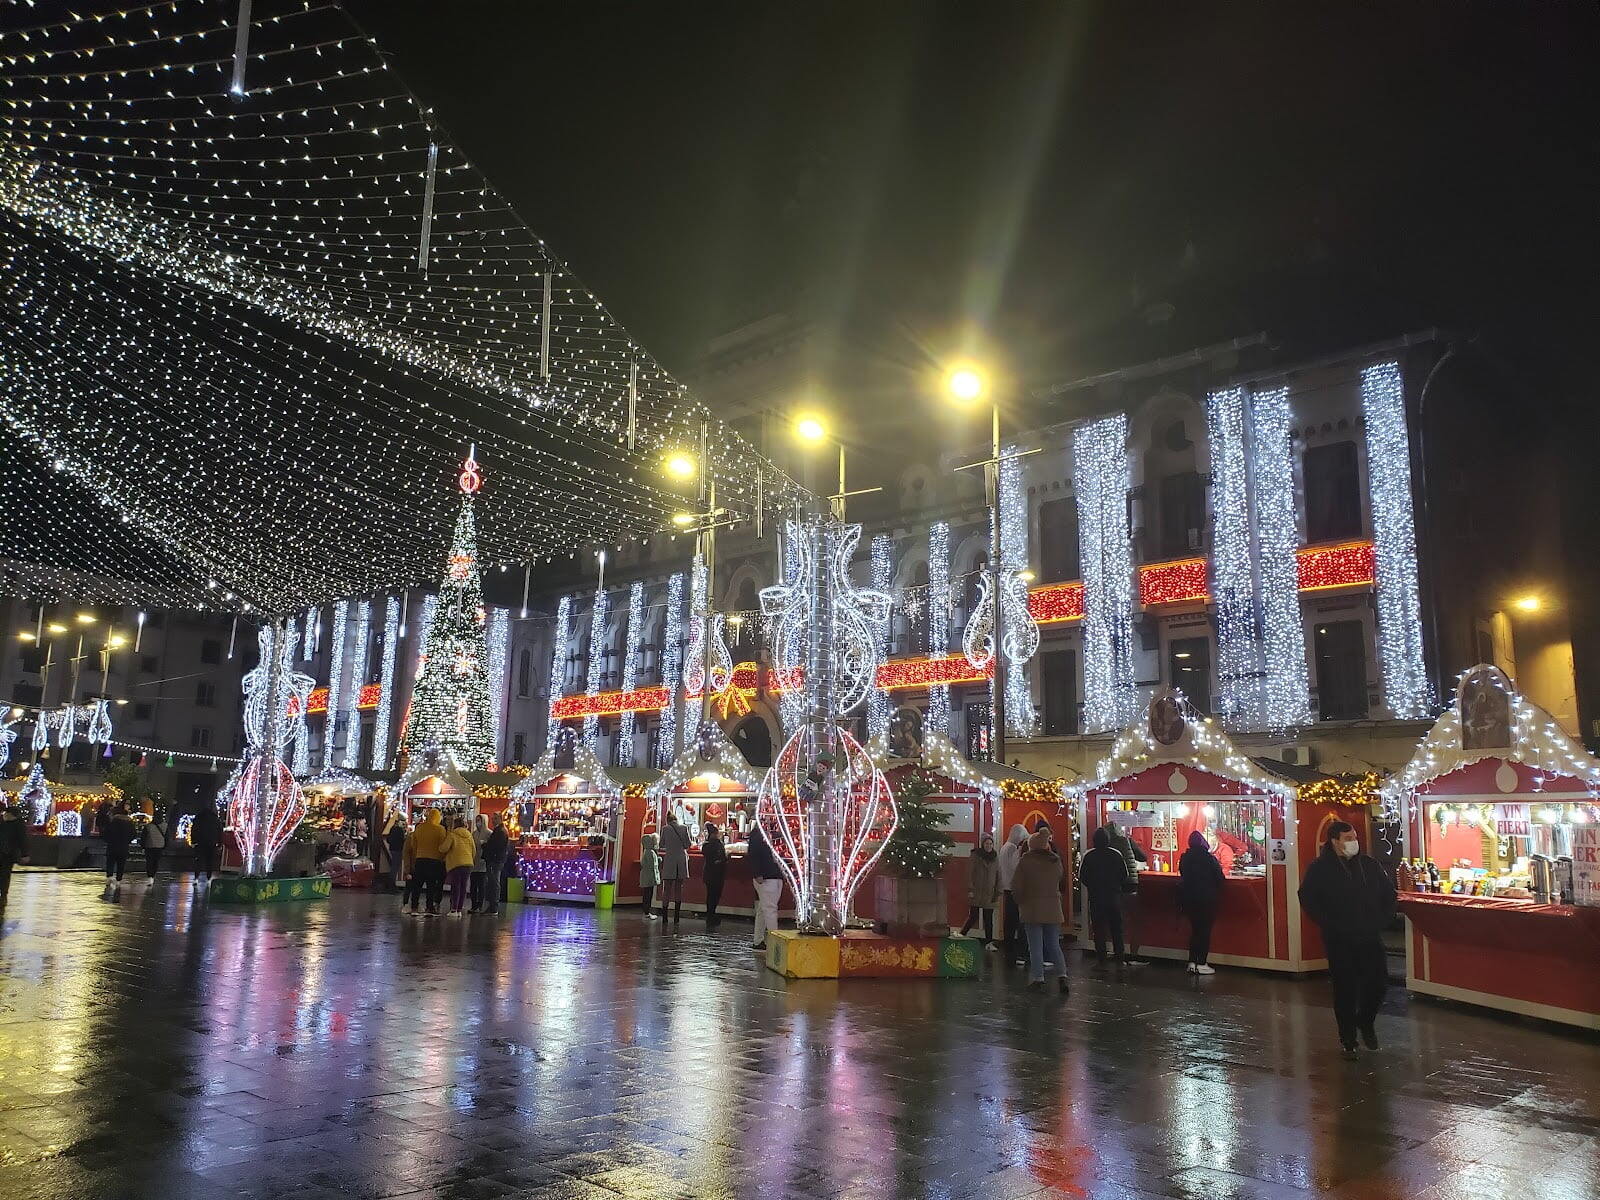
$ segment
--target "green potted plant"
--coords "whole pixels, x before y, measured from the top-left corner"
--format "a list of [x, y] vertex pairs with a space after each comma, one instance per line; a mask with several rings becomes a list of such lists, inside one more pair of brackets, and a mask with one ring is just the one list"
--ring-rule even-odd
[[936, 789], [931, 775], [920, 767], [912, 769], [896, 793], [897, 825], [885, 848], [874, 885], [877, 917], [891, 935], [907, 937], [942, 937], [949, 933], [947, 900], [943, 874], [947, 853], [954, 845], [954, 839], [943, 830], [951, 814], [930, 804], [926, 798]]

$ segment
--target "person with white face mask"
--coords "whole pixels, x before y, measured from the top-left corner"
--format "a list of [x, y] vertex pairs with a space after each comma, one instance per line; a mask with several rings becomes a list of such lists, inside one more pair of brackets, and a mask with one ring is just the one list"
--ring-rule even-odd
[[1369, 1050], [1379, 1049], [1374, 1022], [1387, 987], [1387, 960], [1382, 934], [1395, 912], [1397, 891], [1378, 861], [1361, 853], [1356, 829], [1344, 821], [1332, 821], [1321, 853], [1308, 869], [1298, 893], [1302, 909], [1322, 930], [1333, 985], [1335, 1014], [1344, 1057], [1356, 1059], [1357, 1034]]

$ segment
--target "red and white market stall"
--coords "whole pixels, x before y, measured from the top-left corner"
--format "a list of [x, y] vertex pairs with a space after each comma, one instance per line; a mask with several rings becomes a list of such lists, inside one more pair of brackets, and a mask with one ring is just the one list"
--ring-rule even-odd
[[[637, 902], [639, 895], [637, 872], [639, 839], [647, 818], [646, 790], [662, 773], [642, 768], [604, 767], [586, 744], [573, 746], [571, 766], [556, 767], [554, 754], [547, 753], [509, 793], [508, 815], [517, 835], [515, 864], [529, 898], [595, 904], [600, 882], [615, 883], [617, 900]], [[630, 874], [625, 863], [631, 846], [633, 870]]]
[[[694, 847], [689, 854], [689, 878], [684, 889], [684, 908], [704, 912], [706, 895], [700, 849], [705, 823], [715, 824], [725, 840], [728, 860], [719, 913], [753, 915], [755, 904], [754, 884], [745, 855], [747, 831], [755, 824], [757, 800], [764, 772], [751, 766], [718, 725], [703, 726], [696, 739], [649, 789], [650, 810], [646, 828], [654, 832], [670, 809], [690, 832]], [[628, 846], [634, 894], [637, 895], [638, 839]], [[792, 909], [792, 900], [786, 888], [780, 911]]]
[[1202, 832], [1223, 867], [1225, 882], [1211, 944], [1213, 963], [1298, 973], [1327, 967], [1319, 932], [1300, 911], [1297, 894], [1301, 878], [1317, 852], [1328, 821], [1349, 820], [1370, 845], [1369, 809], [1360, 803], [1300, 800], [1295, 785], [1242, 754], [1213, 719], [1196, 712], [1177, 690], [1158, 691], [1139, 720], [1121, 733], [1092, 779], [1063, 790], [1080, 804], [1079, 821], [1086, 842], [1107, 821], [1123, 828], [1149, 859], [1139, 872], [1138, 936], [1142, 955], [1186, 960], [1190, 930], [1177, 902], [1178, 862], [1192, 832]]
[[1384, 795], [1401, 813], [1407, 859], [1400, 873], [1400, 907], [1407, 920], [1407, 983], [1411, 991], [1600, 1030], [1600, 761], [1567, 736], [1550, 716], [1520, 695], [1502, 671], [1482, 664], [1463, 674], [1456, 701], [1438, 720], [1405, 768], [1384, 784]]

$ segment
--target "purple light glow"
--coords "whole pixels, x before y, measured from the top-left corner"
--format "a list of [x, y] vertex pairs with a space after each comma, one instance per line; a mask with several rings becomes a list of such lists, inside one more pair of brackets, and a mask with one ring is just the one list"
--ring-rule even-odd
[[530, 847], [520, 850], [517, 869], [527, 891], [541, 894], [592, 898], [595, 894], [595, 885], [601, 878], [601, 865], [585, 847]]

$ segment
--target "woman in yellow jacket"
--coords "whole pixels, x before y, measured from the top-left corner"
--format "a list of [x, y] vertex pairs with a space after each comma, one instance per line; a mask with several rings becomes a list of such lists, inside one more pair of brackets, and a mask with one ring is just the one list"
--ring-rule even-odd
[[444, 862], [447, 882], [450, 890], [451, 917], [461, 917], [466, 898], [471, 869], [476, 855], [476, 843], [463, 818], [459, 816], [452, 816], [449, 820]]
[[440, 810], [431, 807], [423, 815], [406, 840], [403, 852], [403, 867], [408, 878], [406, 898], [411, 915], [416, 915], [418, 903], [426, 889], [427, 915], [437, 915], [445, 880], [445, 854], [450, 832], [442, 825]]

